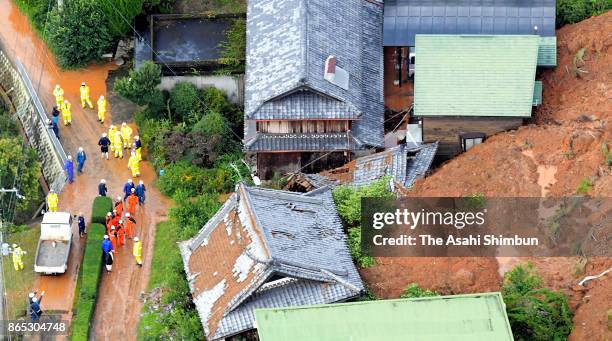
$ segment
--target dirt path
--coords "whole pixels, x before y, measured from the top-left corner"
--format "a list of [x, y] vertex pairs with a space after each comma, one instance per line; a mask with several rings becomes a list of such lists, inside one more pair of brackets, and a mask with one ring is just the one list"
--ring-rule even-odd
[[[83, 146], [88, 155], [84, 174], [77, 177], [76, 182], [65, 187], [60, 196], [60, 209], [76, 214], [81, 211], [90, 217], [92, 200], [97, 194], [97, 184], [102, 177], [106, 179], [110, 194], [114, 197], [121, 194], [122, 186], [131, 175], [127, 167], [127, 159], [106, 161], [100, 159], [97, 141], [101, 133], [108, 128], [108, 123], [103, 126], [98, 122], [95, 110], [81, 110], [78, 90], [80, 83], [84, 81], [90, 86], [93, 100], [103, 93], [106, 97], [106, 77], [113, 64], [93, 65], [80, 71], [62, 71], [55, 65], [52, 55], [33, 32], [27, 20], [9, 0], [0, 0], [0, 36], [5, 52], [12, 58], [18, 58], [24, 64], [47, 111], [53, 104], [52, 88], [57, 84], [61, 84], [66, 93], [65, 97], [72, 103], [73, 115], [73, 125], [68, 127], [60, 126], [60, 138], [67, 154], [74, 154], [79, 146]], [[143, 162], [141, 166], [142, 178], [148, 186], [146, 208], [137, 211], [137, 233], [143, 241], [144, 266], [140, 269], [136, 266], [131, 255], [132, 242], [128, 241], [126, 246], [120, 249], [112, 274], [103, 274], [96, 311], [92, 323], [92, 335], [94, 339], [132, 340], [136, 338], [139, 315], [142, 305], [138, 294], [146, 289], [150, 269], [156, 223], [164, 219], [168, 202], [152, 185], [156, 175], [149, 163]], [[37, 287], [47, 292], [43, 305], [46, 310], [60, 311], [70, 318], [77, 275], [82, 255], [83, 241], [77, 240], [71, 252], [68, 273], [55, 277], [39, 276]], [[107, 114], [107, 122], [111, 121], [111, 115]]]

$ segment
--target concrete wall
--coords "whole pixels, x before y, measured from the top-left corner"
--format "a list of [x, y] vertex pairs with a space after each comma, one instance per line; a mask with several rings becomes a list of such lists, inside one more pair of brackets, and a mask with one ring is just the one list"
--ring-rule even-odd
[[238, 105], [244, 105], [244, 78], [242, 75], [234, 76], [222, 76], [210, 75], [208, 76], [163, 76], [160, 86], [160, 90], [171, 90], [178, 82], [188, 82], [193, 84], [200, 89], [210, 87], [215, 87], [225, 92], [231, 102]]
[[34, 90], [26, 71], [18, 61], [13, 65], [1, 50], [0, 52], [0, 89], [6, 94], [14, 112], [22, 126], [29, 144], [37, 151], [44, 177], [49, 187], [55, 189], [58, 193], [62, 189], [66, 181], [66, 177], [63, 171], [63, 163], [66, 159], [66, 155], [59, 141], [48, 127], [46, 114]]

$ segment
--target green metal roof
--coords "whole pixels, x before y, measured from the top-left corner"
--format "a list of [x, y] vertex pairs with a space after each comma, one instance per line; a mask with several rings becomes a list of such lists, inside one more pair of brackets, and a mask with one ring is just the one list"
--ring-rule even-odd
[[543, 85], [541, 81], [535, 81], [534, 88], [533, 98], [533, 102], [532, 105], [534, 106], [538, 106], [542, 104], [542, 97]]
[[538, 66], [551, 67], [557, 65], [557, 50], [556, 37], [540, 37], [539, 40], [538, 61], [537, 62]]
[[416, 45], [418, 52], [415, 68], [414, 97], [414, 112], [416, 116], [479, 116], [502, 117], [531, 117], [531, 111], [539, 41], [539, 37], [534, 35], [416, 35]]
[[501, 294], [496, 292], [492, 293], [376, 301], [275, 309], [260, 309], [255, 312], [259, 337], [261, 341], [329, 341], [416, 340], [439, 341], [511, 341], [513, 338]]

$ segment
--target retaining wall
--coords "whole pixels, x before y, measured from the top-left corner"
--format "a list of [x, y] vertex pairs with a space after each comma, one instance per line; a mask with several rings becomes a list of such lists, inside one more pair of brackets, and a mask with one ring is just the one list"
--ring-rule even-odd
[[244, 105], [244, 76], [240, 75], [233, 76], [217, 75], [208, 75], [206, 76], [163, 76], [159, 88], [162, 90], [171, 90], [178, 82], [188, 82], [194, 84], [196, 87], [201, 89], [209, 87], [214, 87], [225, 92], [230, 102], [237, 105]]
[[24, 67], [18, 60], [13, 64], [4, 53], [0, 50], [0, 87], [12, 105], [12, 114], [17, 116], [22, 126], [29, 144], [37, 151], [43, 174], [49, 188], [53, 188], [56, 192], [60, 192], [66, 182], [66, 176], [63, 170], [63, 164], [66, 159], [66, 155], [59, 141], [47, 123], [48, 117], [33, 87], [30, 79]]

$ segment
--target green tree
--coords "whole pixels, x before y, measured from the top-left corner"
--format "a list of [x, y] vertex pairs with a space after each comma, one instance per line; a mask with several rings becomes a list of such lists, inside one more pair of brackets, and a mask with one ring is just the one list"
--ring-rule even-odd
[[59, 65], [63, 68], [74, 68], [83, 67], [93, 60], [99, 60], [102, 54], [109, 52], [112, 45], [112, 37], [108, 28], [108, 21], [106, 15], [94, 0], [72, 0], [64, 2], [63, 6], [54, 8], [49, 15], [47, 34], [47, 43], [56, 56]]
[[567, 298], [562, 292], [554, 291], [542, 287], [542, 280], [531, 263], [526, 266], [519, 265], [505, 275], [502, 290], [507, 312], [515, 340], [520, 341], [529, 341], [566, 340], [572, 329], [572, 314], [569, 308]]
[[156, 97], [159, 96], [160, 91], [156, 88], [161, 82], [161, 67], [158, 65], [150, 61], [145, 61], [138, 69], [130, 70], [128, 77], [121, 78], [116, 81], [114, 85], [114, 90], [123, 97], [139, 105], [148, 105], [157, 101]]
[[557, 0], [557, 12], [556, 16], [557, 26], [562, 26], [566, 24], [573, 24], [593, 16], [595, 16], [606, 12], [612, 8], [612, 0]]
[[175, 85], [170, 92], [170, 107], [177, 116], [184, 121], [188, 121], [191, 123], [197, 122], [201, 116], [200, 112], [202, 109], [200, 104], [199, 91], [194, 84], [186, 82], [180, 82]]
[[102, 8], [108, 19], [110, 32], [114, 37], [119, 38], [128, 35], [131, 31], [131, 24], [136, 16], [142, 12], [143, 4], [144, 0], [98, 0], [98, 4]]
[[36, 153], [33, 149], [25, 145], [22, 139], [18, 136], [9, 137], [7, 136], [0, 136], [0, 188], [13, 188], [14, 182], [17, 178], [17, 188], [19, 192], [24, 198], [16, 200], [16, 206], [9, 205], [8, 198], [10, 194], [0, 194], [1, 211], [12, 215], [11, 211], [14, 207], [17, 209], [15, 222], [20, 223], [24, 222], [23, 215], [31, 210], [33, 205], [39, 204], [41, 199], [39, 189], [39, 179], [41, 170]]

